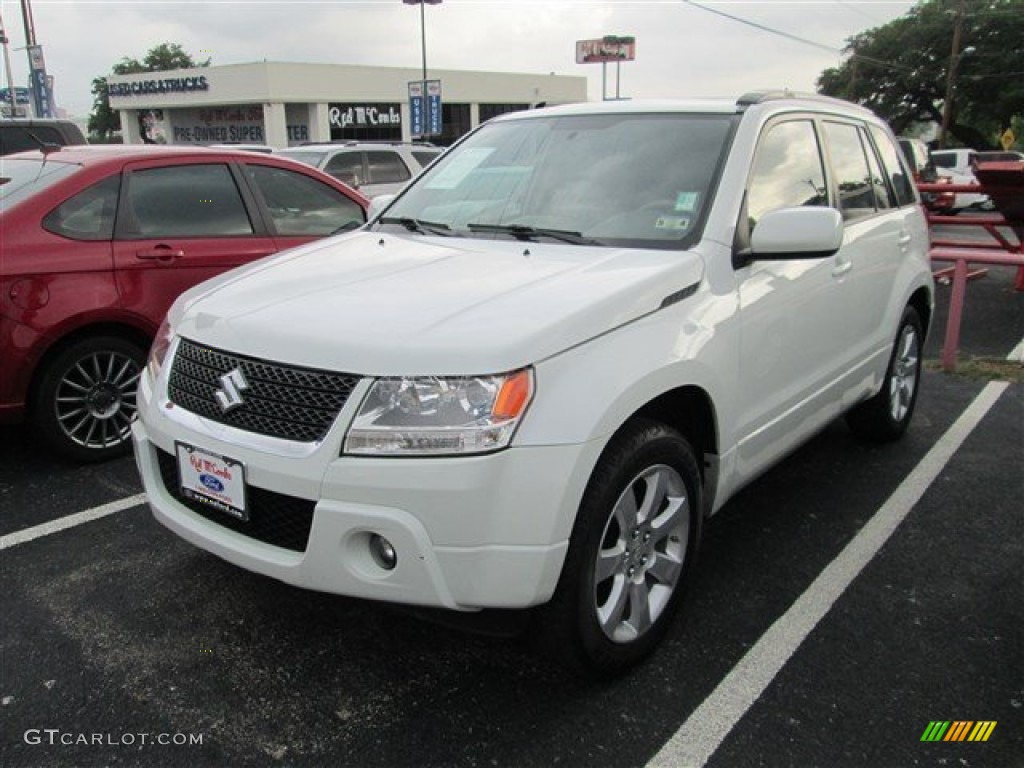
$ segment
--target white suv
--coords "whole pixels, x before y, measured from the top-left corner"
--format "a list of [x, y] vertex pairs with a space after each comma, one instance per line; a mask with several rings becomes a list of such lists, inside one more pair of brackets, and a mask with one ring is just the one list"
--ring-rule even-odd
[[442, 152], [444, 148], [421, 144], [344, 142], [336, 144], [309, 144], [282, 150], [276, 154], [308, 164], [322, 170], [361, 192], [368, 197], [397, 192]]
[[138, 396], [140, 418], [134, 426], [137, 460], [155, 517], [175, 533], [235, 564], [301, 587], [366, 598], [460, 610], [536, 607], [536, 632], [565, 653], [604, 673], [624, 669], [653, 649], [670, 623], [694, 564], [703, 522], [748, 482], [841, 414], [864, 436], [892, 441], [908, 428], [919, 387], [922, 346], [934, 306], [926, 221], [890, 130], [870, 112], [838, 100], [753, 93], [737, 101], [580, 104], [502, 116], [478, 128], [440, 158], [364, 229], [281, 254], [192, 289], [173, 306], [153, 348]]

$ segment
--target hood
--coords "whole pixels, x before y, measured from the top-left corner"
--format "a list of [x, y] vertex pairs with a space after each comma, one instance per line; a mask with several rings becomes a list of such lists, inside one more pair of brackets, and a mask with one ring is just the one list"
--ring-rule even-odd
[[176, 332], [197, 342], [242, 354], [306, 366], [369, 375], [427, 375], [499, 373], [535, 363], [658, 309], [666, 297], [702, 280], [703, 261], [693, 252], [623, 249], [497, 240], [464, 239], [358, 232], [284, 253], [211, 281], [187, 293], [171, 313]]

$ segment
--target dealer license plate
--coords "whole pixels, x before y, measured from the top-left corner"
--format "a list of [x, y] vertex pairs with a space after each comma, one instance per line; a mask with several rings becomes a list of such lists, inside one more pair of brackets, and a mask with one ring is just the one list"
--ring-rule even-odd
[[176, 443], [181, 492], [185, 497], [226, 514], [240, 521], [249, 521], [249, 514], [246, 508], [245, 487], [245, 467], [241, 462], [183, 443]]

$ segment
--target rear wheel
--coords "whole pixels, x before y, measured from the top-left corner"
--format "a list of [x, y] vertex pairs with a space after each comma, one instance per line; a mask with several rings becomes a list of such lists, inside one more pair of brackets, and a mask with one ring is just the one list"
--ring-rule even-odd
[[847, 421], [851, 429], [860, 436], [877, 441], [885, 442], [897, 440], [903, 435], [913, 415], [919, 388], [922, 357], [923, 333], [919, 315], [913, 307], [908, 306], [905, 310], [900, 324], [882, 388], [874, 397], [857, 406], [847, 414]]
[[81, 462], [101, 461], [126, 453], [130, 448], [131, 421], [136, 411], [136, 388], [145, 358], [145, 351], [136, 344], [118, 337], [104, 336], [84, 339], [73, 344], [50, 361], [42, 372], [34, 396], [31, 416], [35, 429], [51, 448], [68, 458]]
[[551, 650], [574, 664], [604, 675], [625, 671], [649, 654], [663, 638], [678, 608], [696, 553], [701, 527], [700, 480], [696, 457], [683, 435], [660, 423], [638, 419], [627, 426], [608, 447], [596, 467], [580, 507], [559, 585], [551, 603], [540, 611], [540, 632]]

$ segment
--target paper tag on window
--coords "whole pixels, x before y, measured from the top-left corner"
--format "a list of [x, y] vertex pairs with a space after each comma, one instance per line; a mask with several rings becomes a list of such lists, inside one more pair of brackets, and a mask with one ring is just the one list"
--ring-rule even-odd
[[675, 207], [675, 211], [680, 212], [687, 212], [691, 213], [696, 211], [699, 198], [699, 192], [695, 191], [688, 192], [678, 192]]

